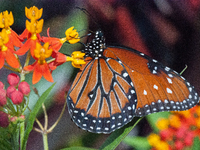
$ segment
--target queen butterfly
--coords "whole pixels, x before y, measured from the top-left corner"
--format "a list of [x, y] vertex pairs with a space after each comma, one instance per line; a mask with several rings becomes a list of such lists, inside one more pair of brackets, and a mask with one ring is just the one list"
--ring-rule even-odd
[[86, 64], [82, 66], [73, 83], [69, 91], [67, 98], [68, 109], [73, 121], [81, 128], [95, 133], [109, 133], [123, 126], [132, 120], [135, 116], [138, 117], [144, 116], [149, 114], [164, 111], [177, 111], [186, 110], [196, 105], [199, 101], [199, 97], [193, 86], [185, 79], [175, 71], [163, 65], [146, 55], [133, 49], [120, 47], [106, 46], [104, 37], [102, 31], [97, 31], [93, 40], [85, 46], [84, 52]]

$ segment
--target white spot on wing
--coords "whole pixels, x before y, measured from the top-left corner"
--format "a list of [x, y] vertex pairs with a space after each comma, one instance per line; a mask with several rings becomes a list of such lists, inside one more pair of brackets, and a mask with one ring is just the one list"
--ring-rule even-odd
[[145, 89], [143, 93], [145, 95], [147, 95], [147, 91]]
[[126, 71], [123, 75], [123, 77], [127, 77], [128, 75], [128, 73]]
[[166, 90], [168, 91], [166, 92], [172, 94], [172, 90], [168, 88]]
[[158, 86], [156, 85], [152, 86], [154, 87], [154, 89], [158, 90]]
[[158, 61], [154, 59], [152, 61], [156, 63]]
[[168, 82], [168, 83], [172, 84], [172, 80], [169, 78], [167, 78]]

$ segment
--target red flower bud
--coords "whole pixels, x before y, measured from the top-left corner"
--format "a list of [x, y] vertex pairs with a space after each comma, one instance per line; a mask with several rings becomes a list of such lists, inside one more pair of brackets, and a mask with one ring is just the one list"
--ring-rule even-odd
[[13, 86], [9, 86], [7, 89], [7, 95], [10, 99], [11, 98], [11, 94], [15, 91], [16, 91], [16, 88]]
[[0, 127], [7, 127], [9, 124], [8, 115], [4, 112], [0, 111]]
[[17, 116], [13, 116], [15, 117], [11, 117], [10, 120], [11, 122], [15, 123], [17, 120], [18, 119]]
[[7, 102], [6, 95], [6, 91], [4, 89], [0, 89], [0, 106], [4, 106]]
[[14, 105], [15, 103], [16, 105], [21, 103], [23, 100], [23, 94], [19, 91], [15, 90], [15, 91], [11, 93], [11, 99]]
[[24, 81], [20, 83], [18, 87], [18, 90], [24, 94], [24, 95], [28, 95], [30, 92], [30, 87], [28, 83]]
[[0, 89], [3, 89], [4, 88], [4, 84], [0, 81]]
[[15, 86], [19, 83], [20, 79], [18, 75], [13, 73], [12, 73], [8, 75], [7, 80], [9, 84]]
[[24, 121], [25, 120], [25, 116], [23, 115], [22, 114], [19, 118], [20, 121]]

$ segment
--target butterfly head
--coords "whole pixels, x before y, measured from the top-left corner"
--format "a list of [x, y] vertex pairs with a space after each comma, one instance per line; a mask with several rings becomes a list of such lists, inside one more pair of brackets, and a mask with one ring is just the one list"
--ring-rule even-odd
[[96, 31], [95, 35], [91, 42], [87, 43], [84, 50], [81, 51], [83, 52], [87, 55], [84, 56], [88, 57], [91, 57], [97, 59], [103, 56], [103, 52], [106, 47], [105, 43], [105, 39], [101, 30], [97, 30], [99, 31]]

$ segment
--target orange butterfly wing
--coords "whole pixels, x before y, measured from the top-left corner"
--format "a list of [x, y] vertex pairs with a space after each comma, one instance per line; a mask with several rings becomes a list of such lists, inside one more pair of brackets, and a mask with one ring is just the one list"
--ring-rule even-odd
[[[131, 79], [123, 65], [119, 62], [121, 61], [116, 59], [103, 57], [104, 58], [95, 59], [89, 62], [83, 66], [81, 70], [77, 75], [73, 84], [69, 92], [67, 99], [69, 111], [71, 116], [73, 120], [77, 125], [83, 129], [93, 132], [100, 133], [109, 133], [131, 121], [135, 114], [136, 107], [137, 101], [135, 90], [132, 83]], [[91, 58], [87, 58], [86, 61], [89, 59]], [[127, 74], [125, 77], [124, 74]]]
[[142, 116], [147, 115], [151, 113], [163, 111], [167, 111], [186, 110], [196, 105], [199, 101], [199, 97], [193, 86], [191, 86], [189, 82], [177, 73], [168, 67], [164, 66], [155, 60], [151, 58], [144, 54], [132, 49], [128, 49], [112, 47], [107, 47], [109, 52], [105, 53], [105, 57], [109, 57], [110, 55], [114, 55], [120, 59], [124, 65], [127, 71], [130, 76], [137, 94], [137, 105], [136, 116]]

